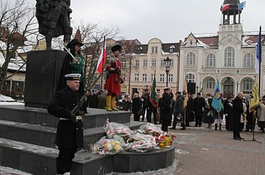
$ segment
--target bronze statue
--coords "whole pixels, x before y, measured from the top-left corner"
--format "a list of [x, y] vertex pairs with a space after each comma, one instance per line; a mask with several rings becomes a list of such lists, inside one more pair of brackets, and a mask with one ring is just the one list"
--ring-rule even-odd
[[61, 35], [64, 35], [64, 42], [67, 43], [70, 41], [70, 37], [72, 33], [72, 28], [70, 25], [70, 12], [71, 14], [72, 10], [70, 7], [70, 0], [35, 0], [37, 1], [36, 6], [36, 15], [39, 25], [39, 32], [43, 35], [45, 36], [46, 42], [46, 47], [47, 49], [51, 49], [51, 41], [53, 37], [57, 37]]

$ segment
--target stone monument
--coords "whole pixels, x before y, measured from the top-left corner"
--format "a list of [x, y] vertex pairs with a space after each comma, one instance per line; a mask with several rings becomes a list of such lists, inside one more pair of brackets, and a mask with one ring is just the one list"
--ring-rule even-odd
[[32, 107], [42, 108], [46, 108], [51, 100], [57, 89], [62, 64], [67, 52], [59, 50], [52, 50], [52, 38], [64, 35], [64, 44], [66, 44], [70, 41], [70, 37], [72, 33], [72, 28], [70, 25], [70, 14], [72, 11], [70, 7], [70, 0], [37, 0], [36, 7], [36, 16], [38, 20], [39, 26], [39, 32], [45, 36], [46, 42], [46, 50], [38, 51], [32, 51], [28, 52], [27, 57], [27, 65], [25, 85], [25, 106]]

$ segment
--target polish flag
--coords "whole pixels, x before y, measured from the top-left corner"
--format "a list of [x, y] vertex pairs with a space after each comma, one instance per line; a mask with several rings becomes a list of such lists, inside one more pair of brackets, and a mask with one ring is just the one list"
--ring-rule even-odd
[[101, 53], [99, 57], [97, 65], [97, 69], [96, 69], [98, 73], [102, 74], [103, 72], [103, 66], [105, 65], [106, 61], [106, 43], [104, 38], [104, 43], [102, 48]]
[[223, 4], [222, 7], [222, 11], [225, 11], [230, 8], [230, 4]]

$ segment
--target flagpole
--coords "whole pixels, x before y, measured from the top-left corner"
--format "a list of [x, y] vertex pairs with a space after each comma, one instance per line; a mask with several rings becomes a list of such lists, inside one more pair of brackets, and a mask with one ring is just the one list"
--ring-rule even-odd
[[258, 87], [259, 93], [259, 97], [261, 94], [260, 95], [260, 90], [261, 76], [261, 65], [262, 59], [261, 50], [261, 27], [260, 25], [259, 32], [259, 38], [258, 36], [259, 40], [258, 42], [260, 43], [259, 45], [258, 43], [259, 54], [258, 52], [259, 56], [259, 89]]
[[[101, 79], [101, 90], [103, 90], [103, 76], [104, 66], [102, 66], [102, 70]], [[105, 37], [104, 35], [103, 46], [103, 50], [104, 52], [105, 42]]]

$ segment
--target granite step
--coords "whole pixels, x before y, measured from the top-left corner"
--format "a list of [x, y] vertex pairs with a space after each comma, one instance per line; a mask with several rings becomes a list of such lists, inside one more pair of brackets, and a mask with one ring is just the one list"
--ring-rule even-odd
[[[36, 125], [25, 123], [16, 122], [10, 121], [0, 120], [0, 137], [14, 140], [33, 144], [52, 148], [56, 146], [54, 144], [56, 132], [56, 128], [51, 127], [47, 126]], [[96, 142], [98, 140], [102, 137], [106, 135], [102, 125], [101, 127], [92, 128], [86, 129], [84, 129], [84, 139], [85, 147], [92, 143]], [[132, 129], [132, 130], [137, 129], [144, 123], [140, 122], [137, 122], [133, 121], [128, 123], [122, 123], [125, 125]]]
[[[176, 145], [172, 145], [170, 148], [166, 148], [162, 150], [151, 151], [146, 153], [132, 153], [124, 152], [114, 155], [100, 155], [91, 153], [91, 151], [87, 151], [83, 149], [76, 153], [73, 162], [72, 167], [71, 174], [78, 175], [93, 175], [106, 174], [112, 172], [130, 173], [139, 171], [141, 172], [161, 169], [172, 165], [175, 159], [175, 149]], [[45, 147], [11, 140], [2, 138], [0, 138], [0, 165], [2, 166], [9, 167], [23, 171], [29, 173], [39, 175], [51, 175], [56, 174], [56, 158], [58, 154], [58, 149]]]
[[[0, 120], [4, 120], [17, 122], [26, 123], [37, 125], [53, 127], [57, 127], [57, 124], [59, 119], [48, 113], [46, 109], [29, 107], [21, 106], [23, 105], [17, 106], [6, 106], [2, 105], [4, 106], [0, 106]], [[84, 123], [84, 127], [85, 129], [90, 128], [100, 127], [104, 125], [107, 117], [110, 121], [115, 122], [122, 123], [126, 123], [130, 122], [130, 117], [131, 113], [126, 111], [115, 111], [109, 112], [103, 109], [101, 109], [89, 108], [89, 113], [87, 114], [83, 117]]]
[[[2, 138], [0, 138], [0, 165], [2, 166], [9, 167], [23, 171], [29, 173], [36, 175], [51, 175], [56, 174], [56, 158], [58, 154], [58, 149], [45, 147], [11, 140]], [[77, 175], [87, 175], [88, 173], [92, 175], [97, 175], [99, 171], [102, 172], [109, 173], [113, 171], [112, 164], [112, 156], [105, 156], [94, 154], [90, 152], [86, 152], [85, 150], [80, 150], [82, 151], [77, 152], [73, 161], [73, 168], [71, 173]], [[85, 172], [84, 170], [90, 170]]]

